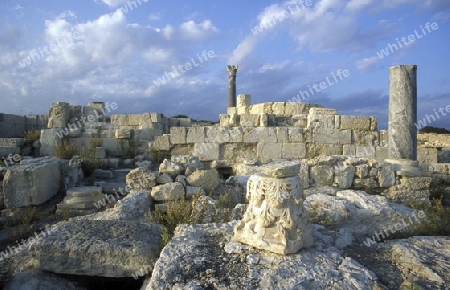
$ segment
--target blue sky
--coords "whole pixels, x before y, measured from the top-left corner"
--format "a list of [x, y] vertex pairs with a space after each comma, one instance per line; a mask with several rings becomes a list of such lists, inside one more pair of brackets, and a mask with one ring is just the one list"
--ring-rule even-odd
[[[251, 94], [253, 103], [295, 100], [300, 91], [304, 91], [341, 73], [332, 85], [328, 84], [304, 100], [337, 109], [340, 114], [375, 116], [379, 118], [379, 129], [387, 128], [387, 117], [389, 80], [388, 67], [400, 64], [418, 64], [418, 120], [450, 104], [450, 49], [450, 0], [336, 0], [240, 1], [110, 0], [76, 0], [17, 1], [3, 0], [0, 4], [0, 112], [19, 114], [46, 114], [52, 102], [61, 101], [82, 105], [94, 101], [117, 102], [119, 108], [112, 113], [160, 112], [168, 116], [183, 114], [196, 119], [218, 120], [218, 115], [227, 111], [227, 64], [238, 65], [237, 93]], [[438, 119], [428, 125], [450, 128], [450, 115], [440, 114]], [[342, 77], [342, 71], [348, 71], [348, 76]], [[413, 41], [407, 40], [411, 34]]]

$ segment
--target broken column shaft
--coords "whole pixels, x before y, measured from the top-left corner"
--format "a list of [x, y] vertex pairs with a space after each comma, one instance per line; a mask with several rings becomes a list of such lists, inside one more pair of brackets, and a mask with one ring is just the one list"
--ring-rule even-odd
[[389, 136], [388, 153], [389, 159], [405, 159], [413, 161], [417, 160], [417, 129], [416, 125], [417, 119], [417, 79], [416, 75], [417, 69], [417, 65], [400, 65], [389, 68], [390, 81], [389, 102], [389, 115], [388, 132]]
[[236, 75], [238, 67], [239, 66], [233, 65], [228, 65], [227, 67], [229, 75], [228, 86], [228, 107], [236, 107], [236, 102], [237, 104], [236, 97]]

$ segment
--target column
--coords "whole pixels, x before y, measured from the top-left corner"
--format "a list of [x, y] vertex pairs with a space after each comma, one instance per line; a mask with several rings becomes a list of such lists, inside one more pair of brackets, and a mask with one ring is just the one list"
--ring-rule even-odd
[[228, 86], [228, 107], [236, 107], [236, 102], [237, 104], [236, 97], [236, 77], [238, 66], [234, 65], [228, 65], [227, 67], [229, 75]]

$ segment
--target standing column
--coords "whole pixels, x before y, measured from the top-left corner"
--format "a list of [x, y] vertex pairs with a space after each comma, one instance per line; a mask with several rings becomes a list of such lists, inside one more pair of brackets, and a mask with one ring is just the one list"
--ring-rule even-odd
[[389, 100], [389, 114], [388, 133], [389, 137], [388, 146], [388, 153], [389, 159], [405, 159], [413, 161], [417, 161], [417, 128], [415, 124], [417, 123], [417, 65], [400, 65], [389, 68], [390, 81]]
[[237, 104], [236, 97], [236, 75], [238, 67], [239, 66], [233, 65], [228, 65], [227, 67], [229, 75], [228, 88], [228, 107], [236, 107], [236, 102]]

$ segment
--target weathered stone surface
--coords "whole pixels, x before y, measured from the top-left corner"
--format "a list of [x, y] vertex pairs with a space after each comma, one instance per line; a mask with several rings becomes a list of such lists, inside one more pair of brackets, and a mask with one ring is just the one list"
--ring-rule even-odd
[[300, 170], [301, 163], [299, 162], [284, 161], [282, 162], [275, 162], [263, 165], [259, 167], [260, 172], [264, 173], [265, 176], [273, 178], [286, 178], [290, 177], [297, 176]]
[[[184, 225], [178, 227], [175, 236], [163, 250], [160, 258], [155, 265], [152, 277], [145, 281], [142, 290], [165, 289], [205, 289], [212, 285], [218, 289], [329, 289], [366, 289], [370, 290], [381, 289], [381, 285], [374, 274], [353, 259], [344, 257], [336, 248], [328, 246], [332, 237], [325, 235], [323, 229], [316, 227], [315, 237], [318, 245], [303, 250], [299, 253], [286, 256], [259, 250], [234, 242], [229, 242], [235, 222], [226, 224]], [[189, 264], [184, 261], [194, 261]]]
[[186, 142], [186, 138], [187, 134], [186, 129], [185, 127], [171, 127], [170, 132], [170, 143], [173, 144], [185, 144]]
[[160, 164], [159, 168], [159, 172], [162, 173], [166, 173], [170, 175], [174, 178], [182, 173], [184, 168], [183, 167], [182, 165], [174, 162], [168, 159], [164, 159], [162, 163]]
[[131, 135], [131, 130], [129, 129], [116, 129], [115, 132], [115, 138], [118, 139], [130, 139]]
[[371, 117], [355, 116], [351, 116], [341, 115], [340, 118], [340, 129], [344, 130], [348, 129], [353, 130], [371, 130]]
[[219, 148], [219, 143], [196, 143], [195, 142], [193, 155], [197, 156], [201, 161], [209, 161], [218, 160], [220, 151]]
[[280, 179], [276, 178], [272, 178], [260, 175], [252, 175], [247, 184], [247, 198], [249, 201], [249, 205], [243, 219], [237, 224], [234, 230], [234, 240], [258, 248], [281, 254], [291, 254], [295, 253], [302, 248], [306, 248], [312, 246], [314, 242], [313, 232], [312, 227], [309, 223], [309, 216], [303, 206], [303, 201], [304, 197], [299, 176]]
[[55, 156], [54, 146], [58, 145], [62, 143], [62, 139], [58, 135], [58, 133], [62, 134], [61, 133], [60, 129], [48, 129], [44, 130], [41, 130], [41, 134], [40, 141], [41, 145], [40, 150], [40, 154], [44, 156]]
[[[102, 192], [102, 188], [95, 186], [86, 186], [84, 187], [75, 187], [71, 188], [66, 191], [66, 196], [62, 202], [57, 205], [57, 214], [62, 216], [66, 212], [71, 216], [89, 214], [95, 212], [103, 206], [106, 205], [102, 203], [98, 203], [99, 201], [104, 199], [105, 196]], [[105, 204], [107, 200], [105, 199]]]
[[282, 154], [281, 158], [291, 160], [289, 159], [300, 160], [306, 157], [306, 144], [302, 143], [282, 143]]
[[420, 163], [432, 164], [433, 163], [438, 163], [438, 152], [437, 148], [429, 148], [419, 147], [417, 153], [417, 158]]
[[160, 225], [127, 220], [91, 220], [83, 218], [74, 218], [65, 223], [60, 223], [51, 227], [51, 234], [41, 239], [34, 239], [29, 246], [29, 250], [32, 256], [37, 262], [37, 269], [56, 273], [78, 275], [110, 277], [130, 277], [137, 271], [147, 265], [151, 270], [160, 253]]
[[185, 188], [186, 194], [186, 198], [190, 199], [195, 195], [204, 195], [206, 194], [204, 189], [202, 187], [186, 186]]
[[53, 103], [49, 111], [49, 118], [47, 127], [51, 129], [54, 128], [62, 128], [66, 127], [70, 117], [70, 106], [68, 103], [62, 102], [55, 102], [57, 103]]
[[277, 138], [276, 129], [272, 127], [268, 127], [266, 128], [245, 128], [243, 134], [243, 141], [247, 143], [258, 142], [273, 143], [277, 142]]
[[153, 187], [156, 185], [156, 174], [146, 169], [140, 168], [136, 168], [129, 172], [126, 176], [126, 182], [128, 186], [136, 190], [145, 190], [149, 191]]
[[278, 160], [281, 159], [282, 153], [282, 143], [271, 143], [261, 142], [257, 144], [257, 153], [258, 159], [262, 162], [266, 162], [274, 160]]
[[354, 166], [343, 164], [337, 164], [339, 165], [334, 167], [334, 185], [341, 189], [347, 189], [351, 187], [355, 173], [356, 170]]
[[171, 157], [171, 161], [178, 164], [182, 165], [185, 171], [185, 176], [190, 175], [193, 171], [204, 169], [204, 165], [199, 159], [197, 156], [187, 155], [172, 155]]
[[329, 186], [333, 185], [334, 179], [334, 171], [332, 167], [331, 166], [323, 165], [318, 165], [316, 166], [310, 167], [310, 177], [316, 187]]
[[308, 115], [307, 128], [316, 129], [332, 129], [336, 128], [335, 123], [335, 116], [331, 114], [311, 114], [311, 113]]
[[17, 165], [13, 167], [9, 167], [4, 177], [3, 184], [4, 203], [7, 208], [42, 204], [55, 195], [61, 187], [62, 178], [61, 167], [59, 160], [51, 158], [36, 158], [24, 164]]
[[288, 130], [289, 141], [292, 142], [297, 142], [302, 143], [306, 141], [304, 136], [303, 133], [303, 129], [301, 128], [289, 127]]
[[155, 150], [161, 150], [166, 151], [171, 149], [170, 136], [169, 134], [165, 134], [161, 136], [157, 136], [155, 139], [154, 146]]
[[214, 190], [219, 184], [219, 175], [216, 169], [211, 169], [209, 170], [198, 170], [194, 172], [186, 178], [186, 181], [189, 185], [197, 187], [203, 187], [206, 191], [208, 193]]
[[395, 184], [395, 178], [396, 176], [394, 171], [391, 165], [387, 164], [386, 164], [382, 166], [378, 172], [377, 179], [380, 187], [387, 187], [391, 186]]
[[35, 289], [58, 290], [64, 289], [67, 290], [83, 290], [87, 289], [81, 286], [80, 286], [75, 282], [69, 280], [58, 276], [56, 274], [33, 270], [29, 270], [16, 274], [6, 285], [4, 290], [18, 290]]
[[191, 127], [187, 128], [187, 133], [186, 142], [189, 143], [201, 143], [205, 141], [205, 127]]
[[163, 173], [163, 174], [157, 176], [156, 178], [156, 182], [157, 184], [161, 184], [172, 183], [174, 181], [172, 177], [168, 174], [167, 173]]
[[151, 195], [154, 200], [158, 201], [162, 201], [177, 200], [184, 197], [185, 192], [184, 188], [180, 183], [176, 182], [172, 183], [169, 183], [156, 186], [152, 188]]
[[250, 106], [251, 104], [251, 96], [248, 94], [239, 94], [237, 97], [237, 107], [243, 107]]

